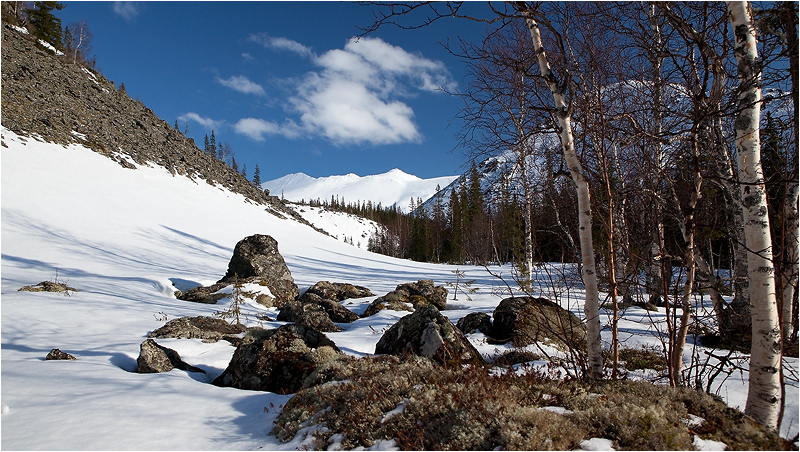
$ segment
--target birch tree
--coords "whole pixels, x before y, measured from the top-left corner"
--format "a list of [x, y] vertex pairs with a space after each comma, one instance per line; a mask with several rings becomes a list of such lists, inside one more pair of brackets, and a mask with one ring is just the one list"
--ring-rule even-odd
[[761, 65], [759, 58], [755, 30], [748, 2], [728, 2], [728, 8], [735, 41], [735, 54], [738, 66], [739, 89], [736, 124], [736, 145], [739, 180], [743, 185], [743, 205], [745, 241], [748, 251], [748, 270], [753, 332], [750, 360], [749, 386], [745, 412], [761, 424], [773, 429], [777, 428], [781, 393], [779, 374], [781, 363], [781, 337], [776, 297], [771, 238], [767, 208], [767, 200], [760, 151]]
[[[564, 78], [560, 78], [553, 72], [544, 48], [537, 17], [537, 12], [523, 2], [519, 2], [515, 5], [529, 29], [541, 76], [552, 93], [555, 109], [554, 113], [560, 128], [560, 138], [565, 160], [576, 187], [578, 198], [579, 232], [583, 280], [585, 288], [585, 298], [584, 311], [587, 327], [587, 378], [592, 379], [600, 379], [603, 373], [603, 363], [600, 331], [599, 298], [592, 233], [592, 221], [590, 191], [588, 180], [576, 152], [572, 127], [572, 110], [566, 99], [566, 91], [571, 81], [569, 72], [565, 71]], [[563, 45], [563, 39], [553, 28], [549, 27], [556, 40]]]

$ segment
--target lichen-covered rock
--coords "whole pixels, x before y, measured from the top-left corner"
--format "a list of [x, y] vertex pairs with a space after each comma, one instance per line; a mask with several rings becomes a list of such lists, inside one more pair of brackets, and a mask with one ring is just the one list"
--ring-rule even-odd
[[310, 304], [320, 306], [328, 315], [333, 322], [340, 323], [349, 323], [357, 320], [359, 316], [345, 307], [338, 301], [331, 299], [321, 297], [315, 294], [306, 294], [298, 300], [305, 305]]
[[296, 299], [299, 294], [298, 288], [294, 282], [292, 275], [278, 249], [278, 242], [269, 235], [256, 234], [239, 241], [235, 246], [233, 255], [229, 263], [227, 272], [220, 282], [232, 283], [235, 278], [246, 279], [256, 277], [267, 287], [275, 298], [273, 302], [276, 307], [282, 307], [285, 303]]
[[180, 293], [176, 293], [176, 298], [187, 301], [206, 304], [215, 304], [220, 300], [228, 296], [228, 294], [223, 293], [219, 293], [219, 291], [232, 284], [231, 283], [225, 282], [219, 282], [210, 286], [202, 286], [193, 288], [185, 292]]
[[153, 338], [174, 338], [201, 339], [205, 342], [216, 342], [228, 336], [238, 335], [246, 330], [245, 326], [231, 324], [221, 319], [207, 316], [199, 316], [195, 317], [182, 317], [168, 321], [165, 325], [149, 333], [146, 337]]
[[323, 363], [338, 356], [341, 352], [331, 340], [321, 332], [291, 323], [272, 330], [266, 330], [251, 342], [245, 342], [237, 348], [226, 370], [211, 383], [218, 386], [233, 387], [241, 389], [288, 393], [297, 392], [303, 385], [304, 379]]
[[304, 327], [314, 329], [323, 332], [339, 332], [343, 330], [334, 324], [325, 310], [320, 305], [309, 303], [304, 304], [298, 301], [289, 301], [281, 309], [277, 317], [277, 321], [293, 322]]
[[513, 297], [502, 300], [493, 313], [493, 322], [492, 335], [498, 340], [505, 342], [511, 342], [517, 348], [541, 341], [546, 341], [559, 348], [574, 349], [586, 349], [586, 331], [585, 326], [576, 315], [545, 298], [525, 297]]
[[446, 308], [447, 289], [441, 286], [435, 286], [433, 280], [426, 280], [422, 279], [416, 282], [405, 283], [397, 286], [395, 290], [385, 295], [374, 300], [361, 317], [369, 317], [384, 309], [400, 311], [413, 311], [421, 307], [431, 305], [442, 311]]
[[403, 355], [409, 353], [426, 357], [444, 364], [459, 363], [483, 363], [484, 361], [480, 354], [463, 334], [444, 316], [432, 304], [418, 309], [413, 313], [402, 318], [386, 331], [376, 345], [375, 354], [382, 354]]
[[187, 364], [181, 360], [180, 356], [176, 351], [158, 344], [153, 339], [146, 339], [140, 346], [140, 353], [137, 359], [137, 364], [136, 373], [155, 373], [168, 372], [175, 368], [188, 371], [206, 373], [201, 369], [197, 368]]
[[375, 295], [367, 288], [346, 283], [334, 283], [326, 281], [320, 281], [309, 288], [298, 300], [305, 302], [305, 298], [315, 295], [323, 299], [335, 300], [340, 302], [347, 299], [361, 298]]
[[397, 286], [395, 290], [401, 292], [406, 293], [408, 298], [414, 300], [414, 297], [422, 297], [424, 300], [416, 298], [417, 302], [414, 305], [415, 309], [420, 307], [420, 303], [427, 303], [433, 305], [439, 310], [445, 310], [448, 290], [442, 286], [435, 286], [433, 280], [425, 279], [421, 279], [416, 282], [411, 282], [403, 284]]
[[476, 313], [478, 312], [468, 314], [457, 322], [457, 327], [465, 334], [473, 334], [477, 331], [479, 331], [487, 336], [492, 336], [492, 324], [491, 317], [485, 313]]
[[76, 357], [68, 353], [66, 353], [57, 348], [53, 348], [48, 354], [44, 360], [76, 360]]

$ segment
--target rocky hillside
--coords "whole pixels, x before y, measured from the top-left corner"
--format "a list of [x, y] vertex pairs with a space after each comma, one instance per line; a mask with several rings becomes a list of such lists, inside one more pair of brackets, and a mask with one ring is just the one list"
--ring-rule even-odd
[[185, 137], [143, 104], [131, 98], [99, 73], [54, 55], [21, 29], [4, 24], [2, 32], [2, 125], [18, 134], [27, 135], [35, 134], [47, 141], [63, 144], [80, 143], [116, 161], [127, 168], [135, 168], [130, 161], [140, 164], [152, 163], [165, 167], [174, 175], [183, 175], [204, 180], [213, 185], [218, 184], [266, 206], [267, 210], [278, 215], [291, 216], [306, 224], [306, 222], [277, 198], [269, 195], [256, 187], [224, 163], [200, 150], [191, 139]]

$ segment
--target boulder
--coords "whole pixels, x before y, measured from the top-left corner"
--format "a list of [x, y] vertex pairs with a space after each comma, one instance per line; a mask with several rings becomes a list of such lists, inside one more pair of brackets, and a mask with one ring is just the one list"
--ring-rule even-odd
[[242, 325], [233, 325], [221, 319], [207, 316], [199, 316], [195, 317], [182, 317], [168, 321], [165, 325], [149, 333], [146, 337], [153, 338], [174, 338], [201, 339], [205, 342], [216, 342], [228, 336], [238, 335], [247, 329]]
[[[415, 309], [419, 307], [419, 303], [425, 303], [434, 305], [440, 311], [446, 309], [446, 302], [448, 294], [448, 290], [442, 286], [435, 286], [433, 280], [420, 279], [416, 282], [411, 282], [399, 285], [395, 290], [406, 293], [408, 298], [417, 301], [414, 305]], [[416, 298], [414, 297], [423, 297], [424, 301]]]
[[375, 354], [381, 354], [402, 355], [411, 354], [423, 356], [443, 364], [459, 363], [457, 364], [471, 363], [480, 364], [485, 362], [480, 354], [463, 334], [432, 304], [418, 309], [413, 313], [403, 317], [395, 324], [386, 331], [376, 345]]
[[502, 300], [493, 313], [493, 324], [492, 333], [493, 337], [503, 342], [510, 342], [517, 347], [525, 346], [536, 342], [543, 341], [563, 349], [586, 349], [586, 330], [584, 325], [577, 316], [553, 302], [544, 298], [526, 297], [512, 297]]
[[492, 336], [492, 324], [491, 317], [485, 313], [471, 313], [457, 321], [457, 328], [465, 334], [473, 334], [477, 331], [479, 331], [487, 336]]
[[278, 393], [292, 393], [298, 391], [303, 385], [304, 380], [323, 363], [342, 354], [336, 345], [321, 332], [295, 324], [289, 324], [276, 329], [264, 330], [261, 336], [250, 342], [245, 342], [236, 349], [230, 363], [224, 372], [211, 383], [215, 385], [250, 390], [268, 391]]
[[315, 295], [323, 299], [328, 299], [341, 302], [346, 299], [360, 298], [374, 296], [374, 294], [367, 288], [346, 283], [333, 283], [326, 281], [320, 281], [312, 286], [300, 297], [300, 301], [305, 301], [304, 299], [312, 295]]
[[39, 292], [45, 292], [64, 293], [68, 294], [71, 292], [77, 292], [77, 289], [68, 286], [64, 283], [57, 282], [51, 281], [43, 281], [38, 284], [34, 285], [30, 285], [21, 287], [18, 291]]
[[206, 304], [216, 304], [219, 300], [228, 296], [228, 294], [222, 293], [216, 293], [219, 291], [230, 285], [232, 283], [224, 282], [219, 282], [210, 286], [202, 286], [193, 288], [185, 292], [180, 293], [176, 293], [176, 298], [187, 301]]
[[309, 303], [304, 304], [299, 301], [288, 301], [281, 309], [277, 317], [277, 321], [293, 322], [304, 327], [313, 329], [324, 332], [339, 332], [343, 330], [334, 324], [326, 311], [320, 305]]
[[349, 323], [357, 320], [359, 316], [345, 307], [338, 301], [328, 298], [324, 298], [312, 293], [312, 294], [305, 293], [299, 300], [302, 304], [306, 305], [308, 304], [321, 306], [333, 322], [340, 323]]
[[180, 355], [175, 351], [166, 347], [161, 346], [151, 339], [146, 339], [140, 346], [140, 353], [137, 359], [137, 364], [136, 373], [155, 373], [168, 372], [175, 368], [188, 371], [206, 373], [201, 369], [197, 368], [187, 364], [181, 360]]
[[68, 353], [66, 353], [57, 348], [50, 350], [45, 359], [46, 360], [76, 360], [76, 357]]
[[268, 287], [271, 293], [276, 298], [273, 302], [276, 307], [282, 307], [286, 302], [297, 299], [299, 291], [285, 262], [278, 250], [278, 244], [275, 239], [267, 235], [256, 234], [245, 238], [236, 244], [233, 255], [229, 263], [227, 272], [220, 282], [232, 283], [236, 277], [242, 279], [257, 278]]
[[386, 309], [401, 311], [413, 311], [427, 305], [433, 305], [439, 310], [444, 310], [446, 307], [446, 300], [448, 293], [447, 289], [441, 286], [434, 286], [433, 280], [426, 280], [422, 279], [415, 282], [411, 282], [403, 284], [397, 286], [395, 290], [385, 295], [374, 300], [361, 317], [367, 317], [375, 314], [381, 310]]

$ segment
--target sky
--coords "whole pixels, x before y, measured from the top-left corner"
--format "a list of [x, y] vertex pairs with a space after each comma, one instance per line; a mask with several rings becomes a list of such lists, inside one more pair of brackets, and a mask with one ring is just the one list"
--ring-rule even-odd
[[441, 43], [479, 39], [485, 31], [485, 25], [451, 18], [414, 31], [388, 26], [359, 39], [352, 39], [374, 22], [372, 6], [337, 2], [66, 2], [63, 10], [57, 12], [64, 26], [85, 19], [92, 33], [91, 51], [102, 74], [118, 86], [123, 82], [130, 97], [141, 101], [172, 126], [176, 119], [201, 148], [213, 129], [217, 143], [229, 143], [240, 168], [246, 164], [249, 178], [258, 164], [262, 182], [300, 171], [314, 177], [354, 173], [361, 176], [383, 173], [396, 168], [425, 179], [462, 173], [467, 160], [455, 137], [462, 126], [456, 117], [464, 101], [442, 91], [442, 87], [454, 93], [465, 86], [465, 64], [446, 50]]

